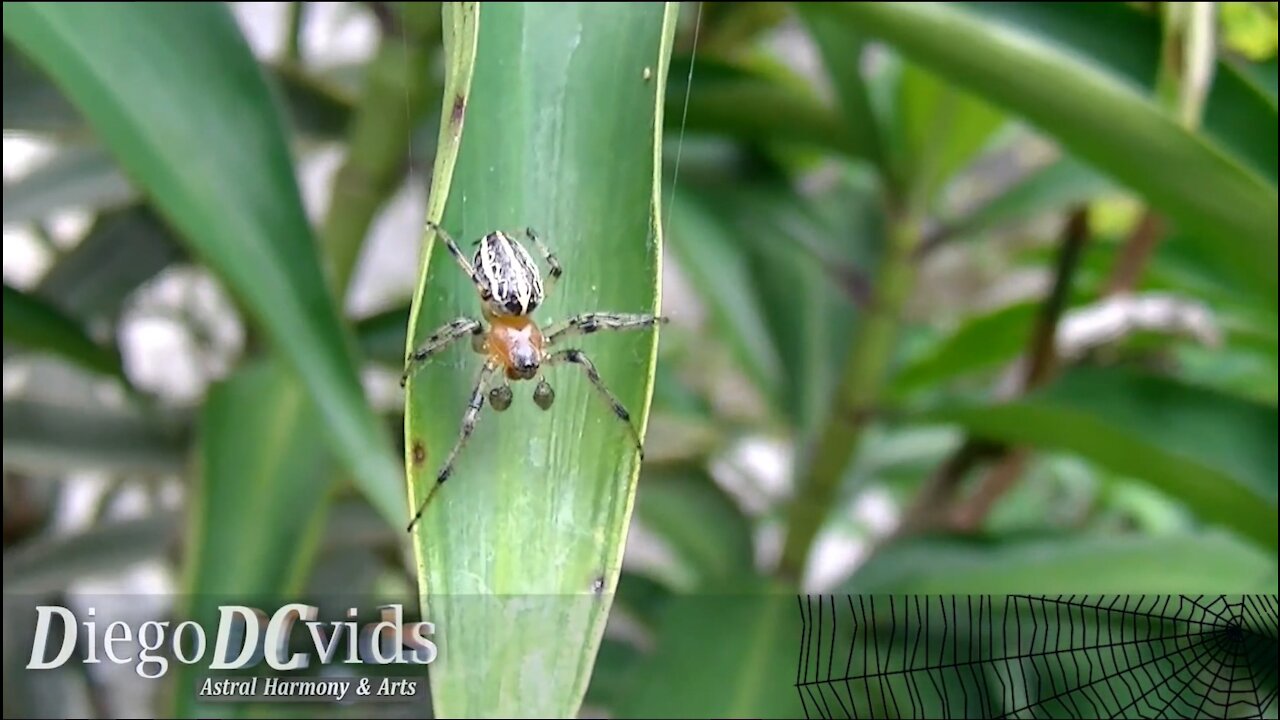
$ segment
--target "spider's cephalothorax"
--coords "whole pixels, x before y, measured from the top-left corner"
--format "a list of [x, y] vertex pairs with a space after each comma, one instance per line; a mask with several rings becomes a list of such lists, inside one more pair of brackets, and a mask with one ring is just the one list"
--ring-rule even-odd
[[450, 477], [455, 460], [472, 433], [485, 400], [487, 386], [500, 368], [504, 374], [486, 394], [494, 411], [505, 411], [514, 397], [508, 382], [539, 379], [531, 398], [545, 411], [554, 403], [554, 390], [541, 374], [544, 367], [567, 363], [580, 366], [599, 395], [609, 404], [614, 415], [625, 424], [643, 458], [642, 443], [626, 409], [607, 388], [591, 360], [579, 349], [551, 350], [559, 340], [603, 330], [629, 330], [647, 328], [666, 321], [662, 316], [594, 312], [575, 315], [544, 334], [529, 315], [538, 308], [563, 270], [555, 256], [532, 229], [525, 230], [526, 238], [537, 247], [549, 266], [549, 279], [544, 285], [540, 271], [526, 248], [512, 236], [500, 231], [490, 232], [478, 241], [475, 255], [469, 260], [450, 236], [431, 222], [427, 228], [437, 233], [479, 292], [487, 327], [473, 318], [461, 317], [436, 330], [408, 359], [402, 382], [403, 386], [418, 365], [464, 336], [471, 335], [473, 349], [486, 358], [468, 404], [459, 438], [409, 526], [411, 530], [440, 486]]

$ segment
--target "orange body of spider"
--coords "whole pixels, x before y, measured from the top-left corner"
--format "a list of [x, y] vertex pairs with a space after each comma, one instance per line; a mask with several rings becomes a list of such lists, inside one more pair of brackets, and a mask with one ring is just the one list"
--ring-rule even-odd
[[504, 369], [506, 376], [512, 380], [526, 380], [535, 376], [544, 358], [544, 337], [536, 323], [527, 316], [501, 316], [485, 313], [490, 326], [486, 335], [484, 349], [491, 361]]

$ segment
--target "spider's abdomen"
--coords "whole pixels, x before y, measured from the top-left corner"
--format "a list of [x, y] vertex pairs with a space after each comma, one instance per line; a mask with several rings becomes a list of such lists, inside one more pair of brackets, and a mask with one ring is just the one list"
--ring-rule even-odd
[[543, 301], [544, 291], [540, 273], [532, 258], [522, 245], [502, 232], [492, 232], [481, 239], [473, 262], [490, 310], [497, 315], [521, 316], [531, 313]]

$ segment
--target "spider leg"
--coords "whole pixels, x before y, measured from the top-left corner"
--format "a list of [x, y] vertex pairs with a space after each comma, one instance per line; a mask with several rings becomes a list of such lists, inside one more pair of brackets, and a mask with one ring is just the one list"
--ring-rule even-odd
[[426, 227], [437, 234], [445, 243], [448, 249], [464, 272], [477, 287], [481, 287], [481, 279], [471, 263], [458, 246], [452, 236], [436, 223], [427, 220]]
[[600, 330], [621, 331], [643, 329], [660, 324], [664, 324], [668, 321], [667, 317], [644, 314], [628, 314], [601, 312], [579, 314], [557, 324], [547, 332], [547, 343], [552, 344], [562, 339], [579, 335], [591, 334]]
[[549, 267], [549, 276], [545, 286], [545, 292], [549, 294], [550, 291], [563, 272], [562, 268], [556, 256], [549, 247], [532, 228], [526, 228], [525, 233], [526, 237], [533, 243], [544, 258]]
[[606, 386], [600, 376], [593, 362], [582, 352], [576, 349], [568, 349], [552, 354], [548, 359], [547, 363], [553, 365], [565, 362], [576, 364], [583, 368], [588, 378], [597, 392], [611, 407], [614, 414], [627, 428], [630, 433], [642, 460], [644, 455], [643, 445], [637, 430], [631, 422], [630, 414], [617, 398]]
[[456, 458], [466, 445], [476, 426], [479, 414], [484, 404], [485, 387], [497, 366], [491, 361], [485, 363], [474, 386], [467, 410], [464, 416], [459, 436], [452, 450], [438, 473], [435, 484], [431, 487], [408, 526], [407, 531], [411, 532], [414, 526], [421, 518], [429, 503], [439, 489], [451, 475]]
[[443, 350], [457, 340], [469, 334], [476, 338], [481, 337], [483, 333], [483, 326], [477, 321], [470, 318], [460, 317], [439, 328], [417, 349], [406, 358], [406, 366], [401, 378], [401, 387], [405, 386], [408, 379], [418, 365], [424, 362], [431, 356]]

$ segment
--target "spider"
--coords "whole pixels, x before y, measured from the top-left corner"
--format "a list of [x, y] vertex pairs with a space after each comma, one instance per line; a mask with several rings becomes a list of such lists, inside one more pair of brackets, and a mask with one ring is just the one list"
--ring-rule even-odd
[[453, 238], [435, 223], [427, 222], [427, 228], [443, 239], [452, 255], [477, 289], [481, 300], [484, 323], [470, 317], [460, 317], [440, 327], [408, 357], [401, 381], [402, 388], [420, 365], [458, 340], [470, 336], [473, 350], [486, 358], [471, 395], [455, 445], [438, 473], [436, 480], [406, 529], [411, 531], [440, 487], [450, 478], [457, 458], [472, 435], [486, 397], [486, 387], [500, 368], [504, 373], [500, 383], [488, 389], [487, 396], [493, 411], [502, 412], [509, 408], [514, 397], [509, 382], [538, 380], [531, 397], [541, 410], [549, 410], [556, 398], [553, 388], [542, 375], [542, 368], [567, 363], [579, 366], [602, 399], [609, 404], [615, 417], [626, 426], [643, 460], [643, 446], [638, 430], [632, 425], [630, 413], [604, 383], [591, 359], [579, 349], [568, 348], [556, 351], [550, 349], [565, 339], [604, 330], [619, 331], [644, 329], [668, 322], [666, 317], [643, 314], [592, 312], [575, 315], [543, 332], [530, 316], [542, 303], [563, 272], [556, 256], [532, 228], [525, 229], [524, 237], [538, 249], [549, 267], [549, 278], [544, 287], [542, 276], [530, 253], [517, 239], [501, 231], [493, 231], [475, 241], [476, 251], [469, 261]]

